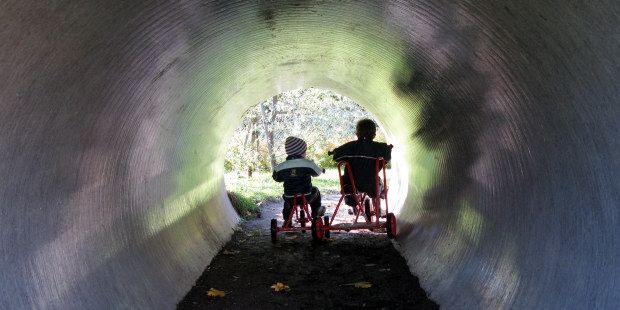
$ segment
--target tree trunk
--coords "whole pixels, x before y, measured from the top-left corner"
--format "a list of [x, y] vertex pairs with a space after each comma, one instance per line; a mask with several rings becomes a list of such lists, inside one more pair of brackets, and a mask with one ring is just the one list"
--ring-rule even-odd
[[254, 125], [253, 123], [249, 123], [251, 124], [247, 124], [247, 129], [243, 145], [243, 150], [245, 151], [247, 148], [248, 141], [252, 133]]
[[276, 95], [272, 97], [271, 108], [271, 113], [269, 125], [270, 123], [270, 125], [268, 137], [268, 140], [272, 147], [271, 151], [270, 160], [271, 158], [272, 171], [275, 169], [276, 163], [275, 155], [273, 151], [274, 142], [275, 120], [277, 113], [276, 105], [278, 100]]
[[263, 126], [263, 130], [265, 134], [265, 138], [267, 145], [268, 154], [270, 163], [271, 171], [275, 169], [276, 162], [275, 160], [275, 156], [273, 152], [273, 135], [269, 125], [274, 118], [273, 110], [277, 101], [277, 97], [275, 95], [272, 99], [272, 105], [271, 107], [272, 111], [271, 115], [271, 120], [267, 120], [267, 114], [265, 105], [261, 103], [260, 105], [261, 117]]
[[[244, 145], [243, 150], [244, 153], [254, 154], [258, 153], [258, 133], [256, 129], [257, 118], [253, 116], [250, 120], [250, 123], [248, 127], [248, 131], [246, 137], [246, 141], [244, 141]], [[253, 173], [255, 163], [257, 162], [254, 155], [252, 158], [246, 161], [248, 176], [249, 178], [252, 177], [252, 171]], [[253, 149], [256, 141], [256, 150]], [[249, 138], [249, 144], [247, 144], [248, 136]]]

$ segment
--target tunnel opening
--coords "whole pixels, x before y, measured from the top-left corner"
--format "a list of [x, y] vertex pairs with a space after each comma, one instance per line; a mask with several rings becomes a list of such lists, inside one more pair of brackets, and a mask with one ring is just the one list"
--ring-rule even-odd
[[[355, 125], [360, 119], [371, 119], [378, 123], [377, 135], [373, 141], [397, 144], [393, 137], [388, 135], [381, 124], [374, 115], [352, 99], [328, 89], [310, 88], [303, 88], [280, 93], [248, 109], [241, 118], [239, 126], [227, 140], [226, 154], [224, 159], [225, 183], [228, 197], [238, 214], [243, 217], [259, 212], [259, 206], [263, 201], [278, 199], [282, 194], [282, 185], [271, 180], [271, 172], [274, 166], [284, 161], [287, 155], [284, 149], [284, 141], [287, 136], [294, 136], [304, 139], [308, 146], [306, 157], [326, 169], [326, 173], [313, 179], [313, 183], [325, 194], [338, 194], [340, 189], [337, 174], [336, 163], [327, 152], [346, 142], [356, 140]], [[389, 189], [390, 212], [398, 213], [406, 196], [406, 187], [401, 185], [404, 177], [397, 167], [401, 166], [398, 147], [393, 151], [395, 160], [388, 162], [387, 185]]]

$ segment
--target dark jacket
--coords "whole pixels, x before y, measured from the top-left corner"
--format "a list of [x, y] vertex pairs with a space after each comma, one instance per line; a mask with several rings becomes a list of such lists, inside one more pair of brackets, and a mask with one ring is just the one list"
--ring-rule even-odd
[[284, 196], [292, 196], [297, 193], [310, 194], [312, 189], [311, 177], [315, 177], [320, 175], [323, 170], [312, 161], [304, 158], [300, 156], [292, 155], [287, 157], [285, 161], [276, 166], [272, 176], [275, 181], [280, 182], [284, 182]]
[[[392, 146], [387, 144], [365, 139], [352, 141], [342, 145], [333, 151], [333, 159], [338, 162], [344, 160], [350, 164], [356, 187], [359, 192], [365, 192], [369, 194], [373, 197], [375, 196], [375, 178], [378, 172], [375, 167], [376, 159], [381, 157], [388, 161], [391, 159], [391, 150]], [[345, 168], [344, 184], [349, 185], [349, 176]]]

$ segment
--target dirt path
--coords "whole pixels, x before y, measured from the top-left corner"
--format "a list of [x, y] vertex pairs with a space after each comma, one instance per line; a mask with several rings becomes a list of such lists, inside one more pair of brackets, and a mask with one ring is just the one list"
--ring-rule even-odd
[[[426, 297], [426, 293], [421, 289], [417, 278], [411, 274], [404, 260], [384, 233], [374, 233], [366, 231], [357, 233], [333, 232], [330, 241], [320, 244], [313, 244], [310, 232], [304, 233], [299, 232], [278, 234], [278, 243], [272, 244], [270, 240], [269, 221], [276, 216], [281, 224], [281, 202], [271, 202], [262, 207], [262, 217], [244, 223], [206, 269], [195, 285], [178, 305], [178, 309], [286, 309], [365, 308], [392, 309], [438, 309], [437, 305]], [[225, 297], [209, 297], [207, 293], [211, 287], [226, 292]], [[333, 207], [336, 203], [333, 196], [327, 196], [322, 205], [328, 205], [327, 212], [333, 212]], [[277, 292], [270, 287], [277, 282], [290, 286], [290, 290]], [[372, 285], [368, 288], [356, 288], [354, 284], [364, 281]]]

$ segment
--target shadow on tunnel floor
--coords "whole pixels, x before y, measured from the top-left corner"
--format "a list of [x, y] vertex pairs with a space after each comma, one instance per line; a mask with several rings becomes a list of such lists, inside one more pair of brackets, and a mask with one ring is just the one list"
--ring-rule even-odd
[[[418, 278], [412, 275], [405, 261], [384, 233], [361, 232], [357, 233], [333, 232], [330, 240], [320, 244], [313, 244], [311, 234], [298, 232], [280, 234], [277, 244], [270, 243], [269, 220], [281, 211], [281, 203], [273, 202], [262, 206], [262, 217], [245, 222], [235, 233], [230, 241], [213, 260], [191, 290], [178, 305], [178, 309], [237, 309], [241, 308], [296, 309], [336, 309], [347, 308], [404, 309], [439, 309], [438, 305], [429, 299], [419, 284]], [[270, 287], [279, 281], [291, 289], [277, 292]], [[208, 291], [213, 288], [225, 292], [223, 297], [208, 297]], [[367, 282], [372, 285], [367, 288], [357, 288], [354, 283]]]

